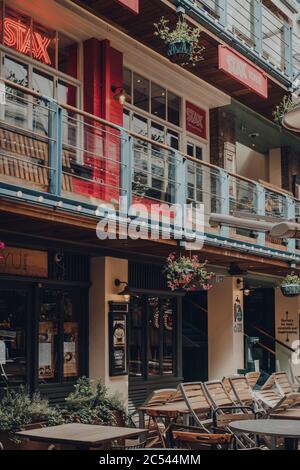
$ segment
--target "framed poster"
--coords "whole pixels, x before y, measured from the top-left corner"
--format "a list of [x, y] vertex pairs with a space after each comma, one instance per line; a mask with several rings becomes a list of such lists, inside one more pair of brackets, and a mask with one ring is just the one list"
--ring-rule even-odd
[[53, 322], [49, 321], [44, 321], [39, 323], [39, 347], [38, 351], [39, 355], [38, 367], [38, 379], [50, 379], [54, 378], [54, 326]]
[[74, 322], [65, 322], [64, 325], [64, 377], [74, 377], [78, 376], [79, 367], [78, 366], [78, 340], [79, 336], [78, 331], [78, 323]]
[[109, 314], [109, 352], [110, 362], [109, 366], [110, 376], [128, 375], [127, 352], [127, 314], [120, 312], [114, 312], [110, 311]]

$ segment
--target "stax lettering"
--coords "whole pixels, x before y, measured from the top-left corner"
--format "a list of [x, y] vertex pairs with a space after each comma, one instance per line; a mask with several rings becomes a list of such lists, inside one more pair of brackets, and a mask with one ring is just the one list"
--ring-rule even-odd
[[195, 111], [189, 108], [187, 110], [187, 121], [190, 125], [195, 126], [198, 128], [203, 129], [203, 116], [198, 113]]
[[249, 80], [258, 85], [262, 84], [261, 83], [261, 77], [253, 70], [247, 68], [247, 64], [237, 60], [236, 58], [232, 56], [228, 56], [227, 58], [227, 62], [230, 73], [231, 73], [235, 76], [245, 81], [249, 81]]
[[30, 54], [32, 51], [32, 56], [36, 59], [41, 61], [49, 65], [51, 64], [51, 60], [48, 53], [47, 49], [49, 45], [51, 40], [49, 37], [41, 35], [39, 32], [33, 31], [31, 30], [30, 26], [25, 25], [14, 20], [10, 18], [5, 18], [4, 23], [4, 41], [5, 45], [9, 47], [16, 48], [20, 52], [26, 54]]

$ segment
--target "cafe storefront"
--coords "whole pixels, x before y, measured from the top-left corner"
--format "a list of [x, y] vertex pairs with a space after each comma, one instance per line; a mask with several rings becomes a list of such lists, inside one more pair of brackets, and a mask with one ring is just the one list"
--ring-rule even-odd
[[69, 252], [6, 246], [2, 253], [4, 258], [0, 266], [0, 388], [24, 385], [32, 392], [37, 391], [47, 395], [53, 401], [60, 400], [70, 389], [79, 376], [87, 374], [88, 295], [89, 289], [89, 258], [85, 255]]

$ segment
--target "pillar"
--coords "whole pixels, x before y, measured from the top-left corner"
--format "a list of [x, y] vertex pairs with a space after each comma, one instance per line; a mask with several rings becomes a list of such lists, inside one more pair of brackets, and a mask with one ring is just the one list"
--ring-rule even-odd
[[[217, 108], [210, 111], [210, 163], [225, 169], [235, 172], [235, 147], [236, 143], [235, 120], [235, 116], [232, 114], [225, 111], [221, 108]], [[228, 161], [226, 161], [226, 154], [228, 154]], [[233, 168], [229, 167], [233, 165]]]
[[[276, 360], [279, 361], [280, 370], [289, 371], [290, 367], [289, 361], [292, 359], [292, 352], [283, 346], [285, 345], [291, 348], [298, 347], [294, 342], [299, 340], [299, 297], [287, 297], [283, 296], [280, 289], [275, 289], [275, 334], [276, 340], [283, 344], [276, 343]], [[300, 374], [300, 364], [294, 364], [293, 367], [295, 373]]]
[[91, 379], [97, 380], [101, 379], [108, 388], [110, 394], [119, 393], [127, 404], [128, 396], [128, 376], [109, 377], [109, 301], [120, 301], [120, 297], [118, 294], [120, 287], [117, 288], [114, 284], [115, 279], [118, 278], [123, 281], [127, 281], [128, 277], [128, 264], [127, 260], [108, 257], [97, 258], [91, 259], [91, 280], [92, 284], [90, 292], [89, 331], [89, 375]]
[[231, 375], [244, 368], [244, 348], [243, 325], [243, 294], [237, 284], [237, 277], [228, 277], [221, 283], [215, 285], [208, 293], [208, 358], [209, 380], [221, 379], [226, 375]]
[[281, 153], [281, 148], [275, 148], [269, 150], [269, 182], [274, 185], [278, 187], [281, 187], [282, 182]]

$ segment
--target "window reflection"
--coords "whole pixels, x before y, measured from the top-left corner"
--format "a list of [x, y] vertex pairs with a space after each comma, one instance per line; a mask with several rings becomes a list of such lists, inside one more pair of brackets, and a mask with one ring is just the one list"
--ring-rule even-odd
[[134, 99], [133, 104], [137, 107], [145, 111], [149, 111], [149, 80], [148, 80], [141, 76], [135, 73], [133, 75], [133, 97]]
[[28, 305], [29, 299], [27, 290], [0, 290], [0, 383], [8, 385], [18, 385], [26, 383], [26, 332]]

